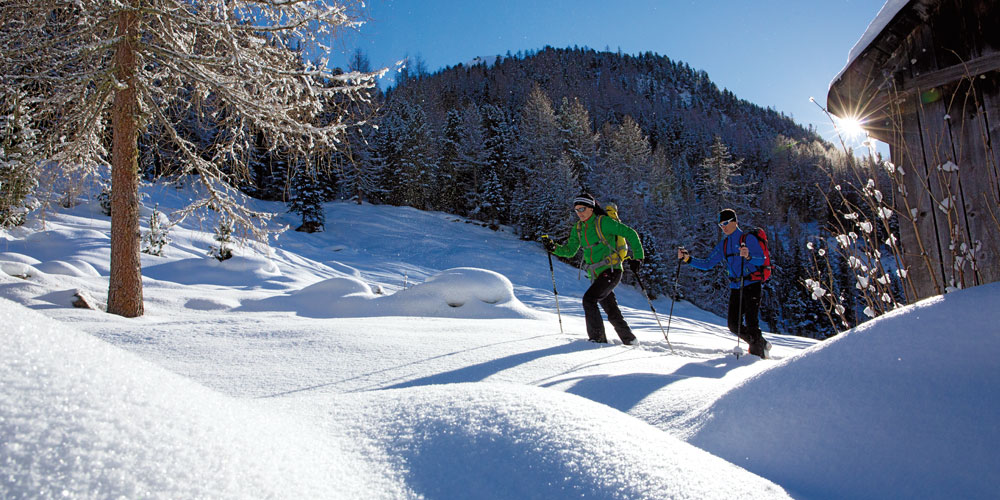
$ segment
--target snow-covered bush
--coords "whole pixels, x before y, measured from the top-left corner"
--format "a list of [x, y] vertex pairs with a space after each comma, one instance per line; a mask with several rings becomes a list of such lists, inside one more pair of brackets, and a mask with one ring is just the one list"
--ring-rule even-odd
[[232, 251], [232, 247], [233, 241], [232, 237], [233, 227], [232, 221], [224, 217], [221, 217], [215, 232], [214, 239], [218, 244], [210, 246], [209, 256], [214, 257], [220, 261], [228, 260], [233, 256]]
[[168, 245], [171, 241], [168, 236], [169, 228], [163, 225], [161, 219], [165, 215], [156, 207], [153, 211], [150, 217], [149, 224], [149, 229], [143, 236], [143, 245], [142, 252], [156, 256], [163, 256], [163, 248]]

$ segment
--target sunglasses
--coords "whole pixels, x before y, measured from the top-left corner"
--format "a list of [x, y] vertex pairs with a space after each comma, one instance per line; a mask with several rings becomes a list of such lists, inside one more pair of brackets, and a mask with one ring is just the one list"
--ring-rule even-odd
[[733, 219], [728, 219], [730, 220], [723, 221], [718, 224], [720, 228], [724, 228], [725, 227], [730, 223], [736, 221]]
[[576, 207], [578, 208], [574, 208], [574, 211], [578, 213], [582, 213], [589, 209], [591, 207]]

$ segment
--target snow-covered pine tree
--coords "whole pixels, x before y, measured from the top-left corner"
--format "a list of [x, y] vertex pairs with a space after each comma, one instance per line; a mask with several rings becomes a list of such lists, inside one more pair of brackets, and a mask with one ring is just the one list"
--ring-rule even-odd
[[[506, 207], [509, 201], [508, 195], [519, 185], [525, 183], [524, 169], [519, 169], [514, 161], [514, 150], [517, 136], [515, 128], [506, 112], [501, 108], [492, 104], [482, 105], [482, 111], [484, 139], [484, 151], [487, 168], [500, 184], [500, 190], [491, 186], [493, 196], [502, 196], [502, 205]], [[503, 224], [510, 222], [510, 215], [503, 209], [496, 212], [497, 222]], [[490, 205], [496, 210], [497, 204]], [[486, 182], [492, 181], [488, 176]], [[486, 189], [486, 185], [481, 188]]]
[[233, 223], [223, 215], [219, 217], [219, 222], [216, 228], [213, 239], [217, 242], [210, 246], [208, 255], [215, 258], [220, 261], [227, 260], [233, 256], [232, 251], [233, 240], [232, 236], [233, 230]]
[[[110, 169], [112, 181], [112, 233], [108, 312], [130, 317], [143, 314], [140, 251], [137, 144], [141, 118], [158, 123], [183, 160], [182, 173], [197, 173], [208, 196], [193, 203], [183, 214], [211, 206], [259, 238], [267, 237], [263, 227], [273, 214], [257, 213], [243, 206], [231, 180], [247, 176], [245, 167], [229, 163], [249, 141], [244, 135], [260, 131], [270, 146], [287, 149], [292, 156], [305, 156], [336, 149], [345, 129], [351, 125], [340, 112], [332, 121], [316, 121], [327, 100], [346, 105], [372, 88], [376, 74], [349, 73], [335, 76], [324, 66], [304, 65], [297, 48], [327, 42], [342, 29], [356, 26], [356, 7], [362, 2], [321, 0], [282, 2], [247, 0], [206, 0], [179, 4], [173, 0], [5, 0], [0, 13], [0, 71], [4, 94], [14, 88], [29, 89], [44, 113], [37, 122], [49, 124], [39, 133], [39, 143], [50, 152], [50, 158], [66, 168], [79, 164], [91, 170]], [[212, 105], [193, 109], [197, 113], [217, 113], [213, 118], [232, 134], [214, 136], [213, 155], [202, 157], [193, 142], [179, 133], [179, 123], [164, 111], [209, 99]], [[103, 141], [109, 132], [113, 136], [110, 156]], [[339, 86], [321, 85], [323, 79], [336, 80]]]
[[575, 218], [569, 211], [573, 198], [578, 192], [578, 183], [573, 170], [573, 162], [564, 152], [555, 163], [542, 167], [532, 178], [528, 190], [533, 194], [526, 206], [530, 207], [530, 211], [524, 213], [520, 221], [522, 238], [536, 241], [541, 234], [562, 235], [567, 233]]
[[[558, 165], [563, 160], [557, 120], [551, 101], [538, 84], [533, 87], [520, 113], [515, 162], [523, 172], [523, 177], [515, 188], [511, 210], [512, 217], [516, 220], [523, 238], [534, 240], [540, 234], [547, 234], [554, 224], [547, 220], [551, 209], [553, 191], [558, 192], [564, 197], [558, 202], [564, 209], [573, 193], [566, 195], [565, 183], [567, 179], [576, 184], [571, 172], [559, 172], [569, 164]], [[566, 220], [564, 210], [558, 220]], [[555, 185], [547, 184], [551, 180]]]
[[299, 165], [295, 170], [295, 174], [293, 178], [289, 204], [289, 211], [298, 214], [301, 218], [302, 223], [295, 231], [311, 233], [323, 231], [325, 223], [325, 215], [322, 204], [325, 200], [324, 191], [321, 178], [322, 174], [314, 167], [308, 164], [308, 160], [298, 160]]
[[390, 108], [389, 126], [394, 128], [393, 133], [395, 137], [393, 163], [386, 164], [394, 177], [394, 188], [390, 193], [392, 203], [422, 209], [430, 208], [430, 202], [436, 189], [434, 184], [438, 168], [434, 151], [434, 137], [426, 115], [419, 105], [397, 98]]
[[334, 155], [334, 164], [339, 175], [338, 189], [337, 194], [339, 198], [353, 201], [360, 205], [366, 200], [370, 201], [376, 201], [383, 190], [379, 185], [379, 163], [374, 149], [375, 141], [375, 133], [371, 130], [360, 130], [356, 129], [349, 132], [344, 149]]
[[491, 167], [487, 167], [484, 181], [479, 194], [479, 203], [473, 211], [472, 215], [481, 215], [481, 218], [487, 221], [492, 227], [497, 228], [501, 221], [501, 215], [507, 210], [506, 199], [504, 189], [499, 177]]
[[440, 210], [451, 213], [462, 214], [468, 210], [466, 194], [473, 189], [471, 168], [462, 159], [462, 117], [459, 109], [448, 110], [444, 129], [440, 137], [439, 156], [438, 160], [439, 170], [437, 185], [439, 194], [434, 205]]
[[149, 229], [143, 236], [143, 245], [142, 252], [156, 256], [163, 256], [163, 250], [171, 241], [168, 236], [169, 232], [168, 228], [164, 225], [162, 219], [165, 218], [164, 214], [158, 210], [158, 206], [155, 206], [151, 214], [149, 221]]
[[464, 195], [464, 206], [468, 208], [463, 214], [467, 215], [478, 206], [480, 187], [485, 178], [483, 174], [486, 163], [487, 152], [485, 151], [483, 121], [479, 107], [470, 103], [461, 112], [460, 143], [459, 151], [460, 155], [460, 160], [467, 170], [470, 180]]

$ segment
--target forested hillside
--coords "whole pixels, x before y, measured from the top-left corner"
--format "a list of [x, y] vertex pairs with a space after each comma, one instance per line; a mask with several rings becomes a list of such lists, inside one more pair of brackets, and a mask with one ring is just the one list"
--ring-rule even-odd
[[[773, 330], [821, 337], [833, 332], [826, 317], [802, 285], [811, 266], [804, 244], [826, 219], [829, 209], [819, 189], [833, 185], [826, 171], [836, 172], [844, 154], [783, 114], [747, 102], [713, 84], [706, 73], [669, 58], [649, 53], [637, 56], [591, 50], [547, 48], [536, 53], [512, 55], [470, 65], [459, 65], [431, 74], [404, 69], [397, 85], [385, 95], [378, 129], [370, 134], [364, 153], [356, 156], [363, 165], [345, 167], [340, 196], [356, 196], [359, 191], [367, 202], [400, 204], [461, 214], [489, 223], [514, 226], [524, 239], [537, 239], [542, 233], [564, 238], [573, 221], [567, 201], [580, 190], [591, 191], [602, 203], [616, 203], [624, 220], [640, 232], [648, 253], [645, 284], [656, 293], [671, 293], [676, 270], [675, 247], [685, 245], [696, 255], [705, 255], [721, 236], [715, 215], [726, 206], [739, 211], [743, 226], [762, 226], [770, 233], [775, 272], [765, 297], [763, 316]], [[726, 280], [720, 267], [715, 273], [681, 269], [680, 295], [715, 312], [724, 312]], [[360, 177], [378, 180], [348, 189]]]

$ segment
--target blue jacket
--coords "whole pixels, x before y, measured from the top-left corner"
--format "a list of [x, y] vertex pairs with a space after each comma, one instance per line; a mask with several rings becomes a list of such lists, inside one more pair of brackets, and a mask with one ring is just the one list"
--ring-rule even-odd
[[748, 234], [745, 244], [749, 251], [750, 260], [743, 259], [739, 254], [740, 239], [744, 232], [738, 229], [717, 244], [709, 256], [705, 259], [697, 259], [692, 257], [688, 264], [700, 270], [708, 270], [725, 260], [731, 289], [740, 289], [740, 278], [741, 262], [743, 267], [744, 284], [751, 282], [749, 275], [761, 268], [765, 262], [763, 250], [754, 234]]

